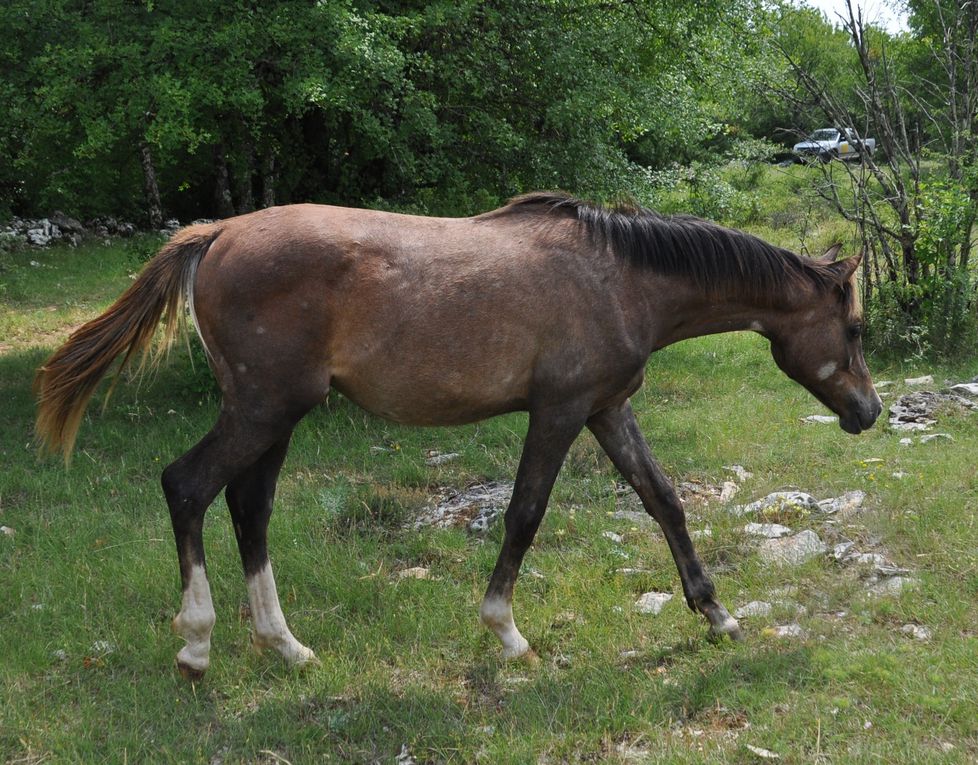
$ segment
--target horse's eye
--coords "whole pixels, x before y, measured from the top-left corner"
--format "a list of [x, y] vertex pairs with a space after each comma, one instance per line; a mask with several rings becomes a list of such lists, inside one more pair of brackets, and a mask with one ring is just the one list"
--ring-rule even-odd
[[847, 335], [849, 340], [853, 341], [858, 339], [862, 336], [863, 328], [862, 324], [857, 323], [849, 326], [847, 330]]

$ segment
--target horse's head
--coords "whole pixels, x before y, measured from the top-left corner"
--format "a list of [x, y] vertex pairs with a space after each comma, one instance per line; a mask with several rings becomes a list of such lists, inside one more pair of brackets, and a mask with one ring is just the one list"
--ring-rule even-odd
[[802, 385], [838, 416], [843, 430], [855, 435], [872, 426], [882, 409], [882, 403], [875, 389], [864, 359], [861, 340], [862, 316], [854, 274], [862, 255], [835, 261], [840, 248], [837, 244], [816, 261], [816, 267], [825, 278], [790, 310], [783, 313], [765, 332], [771, 341], [772, 354], [779, 367], [790, 377]]

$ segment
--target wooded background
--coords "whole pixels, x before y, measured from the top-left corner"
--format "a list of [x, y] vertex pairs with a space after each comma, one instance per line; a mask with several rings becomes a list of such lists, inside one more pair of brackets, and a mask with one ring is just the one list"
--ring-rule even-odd
[[600, 201], [627, 199], [662, 208], [664, 192], [686, 183], [686, 210], [737, 226], [747, 223], [727, 202], [722, 168], [777, 158], [802, 135], [819, 126], [849, 126], [878, 140], [877, 154], [859, 166], [831, 163], [812, 175], [815, 190], [857, 231], [856, 241], [869, 252], [864, 278], [865, 301], [882, 315], [890, 343], [924, 328], [931, 338], [974, 336], [974, 285], [970, 265], [978, 198], [978, 4], [967, 0], [908, 0], [910, 31], [894, 35], [865, 23], [856, 4], [832, 20], [810, 8], [759, 0], [460, 0], [365, 0], [190, 2], [186, 0], [7, 0], [0, 13], [0, 217], [46, 215], [57, 209], [80, 219], [112, 214], [156, 229], [165, 218], [223, 217], [274, 204], [309, 201], [458, 216], [490, 209], [514, 194], [536, 189], [562, 189]]

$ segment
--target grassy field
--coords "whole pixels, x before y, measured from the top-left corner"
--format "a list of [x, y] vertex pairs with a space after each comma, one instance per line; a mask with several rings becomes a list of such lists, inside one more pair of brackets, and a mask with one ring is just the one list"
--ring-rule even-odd
[[[402, 752], [415, 762], [556, 763], [750, 763], [767, 761], [757, 748], [776, 753], [784, 763], [961, 763], [978, 761], [978, 475], [978, 415], [942, 411], [939, 428], [954, 439], [905, 446], [883, 425], [854, 438], [834, 426], [801, 423], [802, 416], [826, 412], [775, 368], [762, 338], [746, 333], [687, 342], [654, 355], [635, 405], [653, 449], [674, 478], [717, 485], [732, 477], [723, 466], [739, 463], [752, 473], [732, 502], [747, 502], [779, 489], [800, 488], [821, 498], [860, 488], [868, 494], [864, 513], [831, 522], [804, 514], [770, 519], [817, 531], [828, 542], [847, 537], [911, 570], [919, 585], [896, 596], [871, 597], [859, 572], [824, 556], [796, 568], [765, 565], [741, 530], [744, 522], [718, 503], [690, 506], [690, 528], [713, 530], [698, 546], [730, 610], [756, 599], [775, 603], [771, 616], [743, 619], [747, 642], [713, 645], [705, 639], [706, 624], [683, 606], [678, 577], [660, 534], [611, 515], [634, 506], [590, 435], [581, 436], [570, 454], [516, 592], [516, 619], [542, 660], [535, 666], [500, 661], [496, 640], [477, 624], [477, 609], [502, 536], [498, 525], [484, 541], [457, 530], [403, 530], [403, 526], [438, 490], [488, 479], [513, 480], [527, 418], [519, 414], [456, 430], [405, 429], [371, 418], [336, 396], [299, 427], [281, 481], [270, 546], [284, 608], [297, 637], [318, 652], [323, 666], [297, 674], [250, 648], [245, 589], [223, 499], [210, 510], [205, 531], [217, 618], [210, 670], [202, 683], [186, 684], [172, 666], [180, 642], [168, 629], [179, 602], [179, 578], [158, 473], [208, 429], [219, 405], [198, 354], [178, 349], [154, 379], [118, 388], [106, 410], [93, 406], [83, 426], [72, 468], [38, 456], [32, 440], [32, 372], [74, 324], [95, 315], [126, 286], [153, 243], [135, 243], [9, 254], [0, 257], [0, 523], [13, 533], [0, 535], [0, 762], [393, 763]], [[869, 359], [877, 378], [896, 380], [928, 373], [940, 381], [970, 379], [978, 368], [917, 366], [881, 367]], [[658, 616], [639, 614], [632, 603], [649, 589], [677, 593]], [[437, 468], [425, 466], [425, 452], [433, 449], [462, 456]], [[802, 637], [778, 638], [771, 628], [792, 622], [804, 629]], [[906, 623], [926, 626], [932, 636], [923, 642], [899, 631]], [[397, 572], [418, 565], [431, 571], [427, 581], [400, 577]]]

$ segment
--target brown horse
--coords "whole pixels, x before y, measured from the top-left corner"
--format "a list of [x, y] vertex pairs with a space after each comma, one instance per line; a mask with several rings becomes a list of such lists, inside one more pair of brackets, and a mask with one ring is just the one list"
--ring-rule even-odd
[[163, 248], [124, 295], [101, 316], [78, 329], [38, 372], [38, 432], [50, 447], [70, 454], [85, 406], [118, 355], [126, 362], [151, 346], [162, 315], [166, 337], [172, 337], [186, 302], [224, 395], [216, 425], [197, 445], [166, 468], [161, 479], [172, 519], [183, 585], [182, 608], [172, 624], [186, 642], [176, 658], [185, 676], [198, 677], [207, 669], [214, 614], [206, 573], [202, 534], [203, 514], [221, 489], [225, 489], [249, 590], [255, 643], [274, 648], [293, 665], [315, 661], [314, 653], [294, 638], [282, 614], [266, 549], [266, 534], [277, 479], [295, 425], [334, 388], [368, 411], [395, 422], [424, 425], [467, 423], [514, 410], [529, 410], [529, 427], [505, 523], [505, 539], [480, 610], [481, 620], [500, 638], [506, 658], [526, 654], [530, 647], [513, 622], [511, 603], [518, 570], [543, 516], [554, 481], [572, 441], [587, 426], [661, 526], [675, 560], [688, 606], [706, 616], [713, 634], [741, 637], [739, 626], [718, 600], [687, 532], [682, 505], [639, 430], [628, 399], [640, 386], [650, 353], [685, 338], [734, 330], [754, 330], [769, 339], [776, 364], [839, 416], [842, 429], [855, 434], [872, 425], [882, 408], [862, 355], [854, 274], [859, 258], [836, 261], [837, 246], [819, 260], [805, 259], [738, 231], [687, 216], [664, 217], [644, 209], [604, 209], [560, 194], [531, 194], [474, 219], [441, 219], [314, 205], [279, 207], [181, 231]]

